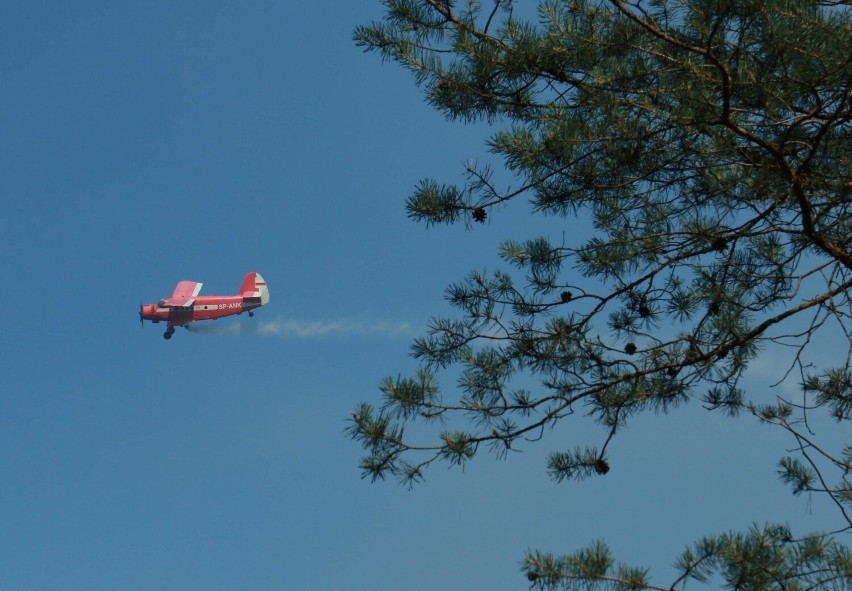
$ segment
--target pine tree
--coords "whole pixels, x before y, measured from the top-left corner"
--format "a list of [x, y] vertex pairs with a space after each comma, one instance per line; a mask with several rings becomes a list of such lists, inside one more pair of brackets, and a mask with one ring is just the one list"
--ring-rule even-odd
[[[580, 244], [558, 243], [539, 237], [505, 241], [499, 253], [509, 268], [492, 274], [476, 272], [447, 289], [447, 300], [461, 312], [457, 318], [437, 318], [412, 349], [421, 366], [415, 377], [386, 379], [380, 408], [364, 403], [354, 410], [348, 433], [366, 448], [362, 473], [373, 479], [395, 477], [411, 486], [436, 460], [464, 465], [484, 447], [502, 456], [524, 439], [545, 434], [579, 407], [603, 427], [603, 443], [550, 453], [548, 469], [556, 481], [606, 474], [610, 469], [607, 447], [632, 414], [667, 411], [695, 399], [712, 411], [749, 415], [789, 432], [796, 452], [779, 460], [779, 474], [794, 492], [822, 493], [838, 508], [838, 531], [795, 538], [783, 527], [772, 525], [700, 540], [679, 558], [680, 579], [662, 587], [651, 585], [644, 570], [615, 564], [603, 542], [561, 558], [530, 552], [522, 566], [534, 588], [675, 588], [690, 580], [721, 581], [735, 589], [848, 588], [852, 583], [852, 556], [833, 536], [852, 530], [852, 448], [826, 450], [804, 424], [806, 413], [827, 412], [840, 423], [852, 420], [852, 351], [840, 367], [814, 367], [805, 361], [810, 342], [826, 326], [852, 337], [852, 63], [852, 11], [848, 2], [781, 0], [543, 0], [536, 19], [518, 17], [511, 0], [385, 0], [385, 19], [356, 29], [357, 44], [411, 70], [431, 105], [451, 120], [489, 123], [496, 129], [487, 145], [518, 185], [500, 190], [491, 168], [469, 165], [459, 186], [423, 179], [406, 204], [410, 217], [427, 224], [484, 223], [507, 213], [516, 202], [529, 201], [533, 215], [588, 221], [594, 235]], [[793, 347], [797, 353], [793, 366], [780, 370], [778, 380], [800, 378], [804, 402], [752, 400], [739, 384], [750, 363], [765, 347]], [[432, 443], [409, 442], [404, 429], [409, 422], [451, 423], [461, 428], [439, 432]], [[445, 397], [437, 375], [450, 367], [461, 373], [460, 387]], [[536, 393], [517, 385], [521, 376], [538, 380]]]

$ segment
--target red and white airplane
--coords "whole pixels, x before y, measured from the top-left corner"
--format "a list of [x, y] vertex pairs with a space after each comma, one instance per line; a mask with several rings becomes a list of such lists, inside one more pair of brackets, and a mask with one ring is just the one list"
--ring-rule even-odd
[[214, 319], [232, 315], [237, 315], [247, 311], [250, 317], [254, 315], [253, 310], [269, 302], [269, 292], [266, 283], [259, 273], [251, 272], [245, 276], [237, 296], [220, 296], [216, 295], [198, 296], [203, 283], [191, 281], [180, 281], [170, 297], [162, 299], [156, 304], [140, 304], [139, 316], [143, 326], [146, 319], [155, 323], [166, 321], [168, 325], [164, 335], [164, 339], [170, 339], [175, 331], [175, 326], [186, 326], [195, 321]]

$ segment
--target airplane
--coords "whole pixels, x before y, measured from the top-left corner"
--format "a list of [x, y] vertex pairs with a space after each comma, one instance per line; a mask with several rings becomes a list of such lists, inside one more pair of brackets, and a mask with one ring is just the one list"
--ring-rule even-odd
[[223, 296], [213, 295], [199, 296], [203, 283], [191, 281], [179, 281], [172, 295], [161, 300], [156, 304], [140, 304], [139, 317], [143, 326], [146, 319], [154, 323], [166, 320], [168, 324], [163, 337], [168, 340], [174, 334], [176, 326], [186, 326], [195, 321], [206, 320], [241, 314], [247, 311], [249, 316], [254, 316], [253, 310], [267, 304], [269, 300], [269, 292], [266, 282], [259, 273], [251, 272], [245, 276], [237, 295]]

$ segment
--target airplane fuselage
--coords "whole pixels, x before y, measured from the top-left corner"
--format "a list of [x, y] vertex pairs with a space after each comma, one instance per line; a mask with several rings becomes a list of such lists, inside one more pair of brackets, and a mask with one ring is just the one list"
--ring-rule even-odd
[[262, 304], [260, 298], [247, 298], [239, 296], [206, 296], [197, 297], [191, 306], [173, 307], [167, 307], [156, 304], [145, 304], [142, 308], [142, 317], [153, 322], [167, 321], [174, 326], [181, 326], [196, 321], [214, 319], [239, 314], [259, 308]]

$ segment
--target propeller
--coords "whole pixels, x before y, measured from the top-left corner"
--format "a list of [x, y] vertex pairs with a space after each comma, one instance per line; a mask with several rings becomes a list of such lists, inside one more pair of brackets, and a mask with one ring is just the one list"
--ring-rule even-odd
[[143, 305], [141, 300], [140, 299], [139, 309], [139, 313], [140, 323], [141, 327], [145, 327], [144, 326]]

